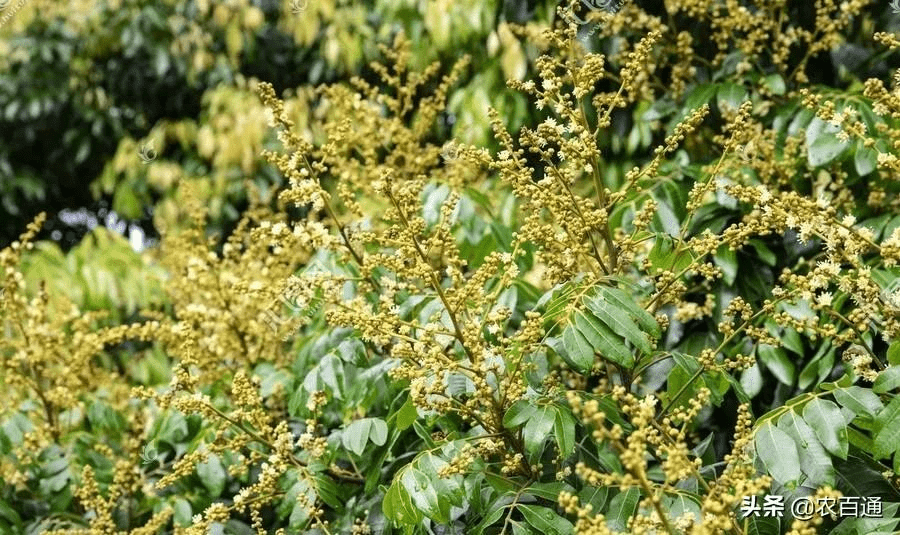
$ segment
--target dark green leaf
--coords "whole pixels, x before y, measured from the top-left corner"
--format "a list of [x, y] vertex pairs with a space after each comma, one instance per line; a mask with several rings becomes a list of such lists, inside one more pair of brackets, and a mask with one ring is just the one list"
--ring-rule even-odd
[[640, 491], [633, 487], [618, 493], [611, 501], [609, 510], [606, 516], [607, 524], [610, 529], [614, 531], [626, 531], [629, 519], [635, 514], [640, 496]]
[[565, 352], [561, 355], [572, 368], [582, 373], [587, 373], [591, 370], [594, 360], [594, 352], [592, 346], [575, 326], [570, 325], [565, 328], [563, 335], [563, 344]]
[[556, 535], [572, 535], [574, 532], [574, 525], [566, 519], [561, 517], [549, 508], [538, 506], [519, 504], [517, 507], [529, 524], [543, 534]]
[[575, 427], [576, 421], [569, 408], [558, 405], [554, 405], [557, 414], [554, 423], [554, 433], [561, 456], [566, 457], [574, 451], [575, 443]]
[[608, 327], [590, 313], [583, 311], [578, 311], [575, 316], [575, 326], [592, 348], [598, 351], [603, 358], [628, 369], [634, 366], [634, 357], [632, 353], [618, 336]]
[[617, 288], [609, 287], [601, 287], [600, 294], [608, 301], [613, 303], [622, 310], [626, 311], [629, 316], [640, 326], [642, 330], [649, 334], [652, 338], [656, 339], [661, 336], [661, 331], [659, 325], [654, 317], [639, 305], [632, 296]]
[[789, 360], [784, 350], [767, 344], [760, 344], [757, 351], [757, 355], [763, 363], [776, 377], [781, 382], [791, 387], [794, 383], [795, 371], [794, 364]]
[[644, 353], [650, 353], [652, 350], [649, 339], [646, 335], [631, 318], [628, 314], [623, 314], [623, 310], [614, 306], [613, 302], [605, 300], [598, 296], [592, 299], [587, 300], [587, 307], [594, 315], [598, 319], [604, 324], [609, 327], [610, 331], [622, 338], [623, 337], [634, 345], [638, 349]]

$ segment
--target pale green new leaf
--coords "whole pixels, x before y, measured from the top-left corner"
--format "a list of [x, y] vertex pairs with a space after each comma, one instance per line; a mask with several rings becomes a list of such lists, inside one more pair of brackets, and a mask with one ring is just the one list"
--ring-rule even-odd
[[851, 386], [843, 388], [837, 388], [831, 392], [838, 403], [853, 410], [858, 414], [864, 414], [873, 417], [885, 406], [874, 392], [868, 389], [857, 386]]
[[364, 418], [353, 422], [345, 428], [341, 436], [342, 445], [347, 449], [359, 456], [364, 452], [365, 446], [369, 438], [373, 424], [372, 419]]
[[846, 459], [849, 446], [847, 434], [847, 424], [841, 413], [840, 408], [833, 402], [815, 397], [803, 408], [803, 418], [813, 429], [816, 435], [828, 451], [833, 455]]
[[878, 374], [872, 389], [876, 393], [882, 394], [890, 392], [900, 388], [900, 366], [889, 366]]
[[793, 439], [785, 432], [773, 425], [771, 421], [767, 421], [756, 431], [754, 440], [757, 457], [761, 460], [768, 474], [781, 484], [786, 485], [790, 483], [796, 484], [802, 475], [799, 454]]
[[450, 503], [446, 497], [439, 496], [427, 475], [417, 468], [411, 467], [403, 471], [400, 481], [416, 508], [433, 520], [442, 523], [449, 522]]
[[830, 456], [816, 436], [812, 428], [794, 410], [790, 410], [778, 420], [778, 428], [786, 432], [794, 441], [797, 446], [802, 470], [807, 478], [804, 482], [805, 486], [818, 487], [825, 484], [835, 486], [835, 472]]

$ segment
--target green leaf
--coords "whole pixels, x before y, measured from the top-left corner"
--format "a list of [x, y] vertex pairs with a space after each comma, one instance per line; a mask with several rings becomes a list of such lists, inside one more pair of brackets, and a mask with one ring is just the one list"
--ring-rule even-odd
[[713, 258], [715, 263], [722, 271], [723, 275], [723, 279], [727, 285], [731, 286], [737, 277], [738, 269], [737, 253], [725, 244], [719, 247]]
[[512, 405], [506, 412], [503, 418], [503, 425], [507, 428], [513, 428], [521, 425], [533, 417], [538, 408], [528, 400], [519, 400]]
[[747, 535], [780, 535], [781, 531], [779, 518], [775, 517], [751, 516], [749, 518]]
[[403, 525], [412, 526], [417, 526], [422, 522], [423, 518], [422, 512], [416, 508], [409, 493], [406, 489], [399, 481], [395, 481], [388, 490], [382, 503], [382, 511], [386, 517], [391, 519]]
[[193, 514], [190, 502], [183, 498], [176, 498], [172, 506], [174, 511], [173, 520], [175, 526], [182, 527], [189, 526], [192, 522], [192, 518]]
[[594, 352], [592, 346], [575, 326], [568, 325], [563, 333], [563, 345], [565, 352], [560, 354], [569, 365], [576, 370], [584, 374], [590, 372], [594, 362]]
[[812, 121], [807, 129], [807, 152], [808, 162], [810, 166], [815, 167], [823, 166], [833, 161], [850, 147], [850, 143], [845, 141], [841, 141], [837, 136], [836, 128], [816, 117]]
[[627, 314], [623, 314], [621, 308], [617, 309], [613, 307], [612, 303], [598, 296], [592, 299], [587, 300], [587, 307], [602, 323], [609, 327], [612, 332], [617, 334], [630, 342], [637, 348], [644, 353], [650, 353], [652, 350], [649, 338]]
[[211, 454], [206, 462], [197, 464], [197, 473], [201, 481], [209, 492], [212, 498], [218, 497], [224, 489], [227, 474], [217, 454]]
[[900, 366], [890, 366], [879, 373], [873, 385], [872, 389], [875, 393], [882, 394], [890, 392], [900, 388]]
[[701, 506], [699, 498], [691, 494], [685, 493], [680, 493], [674, 496], [664, 498], [664, 507], [670, 517], [674, 519], [679, 518], [687, 513], [693, 516], [698, 525], [701, 521]]
[[802, 475], [799, 454], [795, 443], [789, 435], [773, 425], [771, 421], [767, 421], [756, 431], [754, 439], [756, 454], [766, 468], [766, 472], [776, 481], [786, 486], [790, 484], [795, 485]]
[[575, 489], [570, 485], [564, 482], [556, 482], [540, 483], [534, 483], [526, 489], [527, 494], [553, 501], [557, 501], [560, 492], [564, 491], [574, 493]]
[[749, 397], [753, 398], [763, 389], [763, 380], [762, 375], [760, 372], [760, 367], [758, 363], [754, 363], [751, 367], [743, 371], [740, 378], [740, 385]]
[[887, 352], [887, 356], [889, 364], [893, 366], [900, 366], [900, 339], [892, 343], [889, 347]]
[[661, 331], [659, 325], [653, 315], [649, 313], [635, 302], [634, 298], [622, 290], [610, 287], [601, 287], [600, 292], [604, 299], [615, 304], [620, 310], [624, 310], [641, 328], [645, 332], [649, 334], [652, 338], [657, 339], [661, 336]]
[[556, 411], [549, 404], [538, 408], [535, 412], [533, 417], [528, 420], [523, 430], [523, 438], [526, 451], [530, 454], [535, 454], [553, 429]]
[[757, 351], [757, 355], [763, 363], [776, 377], [782, 383], [789, 386], [793, 386], [795, 375], [795, 369], [794, 365], [788, 358], [784, 350], [767, 344], [759, 344]]
[[874, 417], [884, 406], [878, 397], [871, 390], [857, 386], [848, 386], [850, 387], [836, 388], [831, 392], [834, 396], [838, 403], [853, 410], [858, 414], [865, 414], [869, 416]]
[[410, 427], [414, 421], [418, 418], [418, 413], [416, 408], [412, 401], [411, 397], [407, 397], [407, 400], [395, 414], [397, 430], [402, 431]]
[[475, 535], [482, 535], [485, 529], [497, 522], [503, 515], [506, 510], [506, 506], [512, 501], [512, 497], [502, 497], [502, 496], [495, 500], [487, 507], [487, 511], [472, 533]]
[[527, 522], [541, 533], [553, 535], [570, 535], [574, 533], [574, 525], [566, 519], [560, 516], [547, 507], [520, 504], [516, 506]]
[[535, 305], [535, 309], [540, 309], [544, 306], [543, 321], [554, 321], [563, 315], [566, 311], [571, 301], [571, 296], [578, 290], [578, 286], [571, 282], [567, 282], [558, 284], [548, 291], [539, 299]]
[[838, 406], [830, 401], [814, 397], [803, 409], [803, 418], [813, 429], [816, 435], [830, 453], [842, 459], [846, 459], [849, 446], [847, 434], [847, 425]]
[[897, 511], [900, 504], [896, 503], [883, 504], [881, 515], [870, 517], [854, 517], [852, 516], [844, 518], [834, 529], [830, 531], [830, 535], [894, 535], [896, 527], [900, 519], [897, 515]]
[[410, 467], [404, 470], [400, 478], [401, 483], [406, 490], [416, 508], [433, 520], [442, 523], [449, 523], [450, 503], [446, 497], [439, 496], [427, 475], [416, 468]]
[[875, 170], [877, 166], [877, 151], [863, 146], [861, 142], [859, 142], [854, 156], [854, 163], [856, 171], [861, 177], [869, 174]]
[[717, 104], [720, 110], [729, 107], [736, 111], [746, 98], [746, 90], [739, 84], [729, 82], [721, 84], [717, 94]]
[[558, 405], [554, 405], [557, 414], [554, 423], [554, 433], [560, 453], [565, 458], [574, 451], [575, 445], [575, 427], [576, 421], [569, 408]]
[[773, 267], [777, 262], [777, 256], [764, 242], [758, 239], [751, 239], [748, 243], [753, 247], [759, 259], [768, 265]]
[[374, 444], [381, 446], [385, 444], [387, 439], [388, 429], [386, 422], [380, 418], [371, 418], [372, 423], [369, 435], [369, 437]]
[[339, 489], [332, 479], [323, 473], [319, 473], [314, 475], [316, 494], [324, 503], [335, 509], [339, 509], [343, 507], [343, 503], [339, 495]]
[[621, 339], [608, 327], [591, 314], [584, 311], [578, 311], [575, 316], [575, 326], [592, 348], [598, 351], [602, 357], [616, 364], [629, 369], [634, 366], [634, 356]]
[[20, 515], [11, 507], [4, 501], [0, 499], [0, 517], [5, 519], [19, 528], [21, 528], [22, 522]]
[[625, 531], [629, 520], [634, 514], [640, 498], [640, 492], [637, 488], [633, 487], [618, 493], [611, 501], [609, 510], [606, 516], [607, 524], [610, 529], [614, 531]]
[[786, 432], [794, 441], [797, 446], [802, 471], [807, 477], [805, 485], [817, 488], [826, 484], [831, 486], [835, 485], [835, 472], [830, 456], [816, 436], [814, 430], [794, 410], [790, 410], [778, 420], [778, 428]]
[[715, 95], [718, 88], [718, 84], [700, 84], [686, 94], [682, 116], [687, 115], [687, 112], [708, 103]]
[[365, 449], [365, 446], [369, 438], [373, 423], [371, 418], [365, 418], [354, 421], [344, 429], [341, 435], [342, 446], [359, 456], [361, 456]]
[[874, 441], [872, 454], [878, 459], [886, 458], [896, 451], [900, 448], [900, 396], [895, 396], [887, 406], [879, 412], [875, 418], [873, 429]]
[[765, 85], [773, 94], [778, 95], [784, 95], [786, 91], [786, 85], [784, 80], [780, 74], [771, 74], [766, 76], [764, 80]]
[[655, 270], [667, 270], [676, 273], [680, 272], [686, 268], [693, 260], [691, 252], [679, 249], [677, 250], [671, 237], [663, 234], [658, 236], [651, 251], [648, 256], [648, 259]]

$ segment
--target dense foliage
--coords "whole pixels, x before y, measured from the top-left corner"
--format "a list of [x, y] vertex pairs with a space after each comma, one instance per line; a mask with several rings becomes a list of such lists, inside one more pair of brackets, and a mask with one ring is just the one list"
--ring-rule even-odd
[[[155, 118], [149, 136], [123, 137], [93, 184], [95, 193], [113, 193], [115, 209], [129, 216], [152, 213], [160, 244], [138, 255], [119, 236], [99, 227], [69, 252], [36, 238], [46, 217], [41, 214], [1, 253], [0, 366], [0, 532], [61, 534], [352, 533], [508, 534], [706, 533], [892, 533], [900, 521], [900, 163], [900, 80], [891, 8], [859, 0], [799, 3], [672, 0], [660, 6], [629, 1], [604, 10], [584, 1], [528, 11], [524, 25], [501, 22], [464, 2], [385, 2], [372, 21], [350, 16], [357, 6], [284, 3], [293, 16], [322, 9], [323, 25], [292, 33], [299, 43], [359, 23], [358, 49], [320, 50], [339, 82], [277, 89], [260, 69], [205, 89], [199, 117]], [[243, 35], [269, 19], [269, 12], [248, 2], [162, 2], [166, 9], [213, 13], [192, 35], [200, 44], [186, 78], [206, 68], [204, 36], [225, 32], [224, 61], [245, 54]], [[842, 497], [878, 498], [881, 510], [866, 517], [791, 514], [797, 499]], [[740, 512], [746, 497], [784, 496], [785, 516], [747, 516]], [[444, 51], [483, 34], [493, 62], [465, 54], [447, 62]], [[351, 67], [368, 54], [380, 56], [358, 77]], [[489, 121], [490, 138], [480, 133], [479, 118]], [[493, 91], [501, 71], [509, 88]]]

